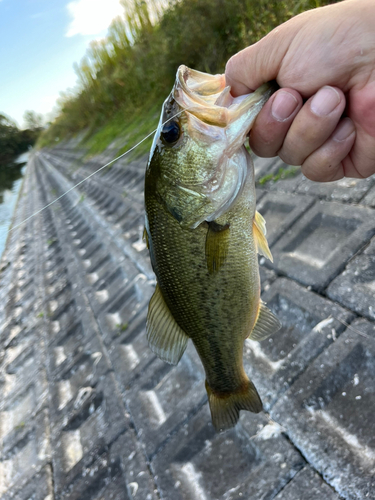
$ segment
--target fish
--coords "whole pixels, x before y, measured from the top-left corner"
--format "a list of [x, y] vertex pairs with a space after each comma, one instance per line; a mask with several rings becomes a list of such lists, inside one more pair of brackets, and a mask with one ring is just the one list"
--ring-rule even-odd
[[276, 89], [274, 84], [265, 84], [249, 95], [233, 98], [223, 76], [206, 74], [181, 65], [178, 69], [173, 89], [163, 105], [158, 128], [153, 141], [145, 174], [145, 229], [144, 234], [157, 284], [148, 309], [146, 331], [149, 347], [161, 359], [173, 365], [178, 363], [191, 339], [203, 365], [206, 377], [205, 383], [213, 425], [216, 431], [223, 431], [236, 425], [241, 409], [256, 413], [262, 411], [262, 402], [254, 385], [245, 373], [243, 365], [243, 351], [245, 339], [261, 340], [276, 332], [281, 326], [279, 320], [260, 299], [260, 283], [257, 253], [273, 260], [266, 238], [265, 220], [257, 211], [253, 163], [244, 143], [256, 117], [267, 100]]

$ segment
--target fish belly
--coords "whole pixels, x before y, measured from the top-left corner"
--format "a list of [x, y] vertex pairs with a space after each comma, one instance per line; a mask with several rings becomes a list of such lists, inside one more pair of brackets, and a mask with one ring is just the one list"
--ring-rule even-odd
[[238, 203], [236, 208], [223, 216], [219, 222], [229, 224], [230, 237], [228, 250], [225, 262], [217, 272], [210, 273], [208, 268], [205, 249], [208, 226], [204, 224], [193, 230], [182, 229], [178, 222], [161, 206], [158, 207], [158, 219], [149, 217], [154, 257], [153, 261], [154, 269], [164, 299], [176, 322], [193, 341], [206, 371], [207, 379], [213, 388], [231, 390], [243, 377], [242, 358], [243, 344], [254, 324], [258, 310], [260, 289], [257, 256], [252, 231], [252, 221], [250, 211], [245, 204]]

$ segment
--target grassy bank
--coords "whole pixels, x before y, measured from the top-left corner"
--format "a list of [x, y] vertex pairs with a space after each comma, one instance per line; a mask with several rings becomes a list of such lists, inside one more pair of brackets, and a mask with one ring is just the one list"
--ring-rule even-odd
[[[84, 59], [75, 67], [80, 82], [76, 93], [63, 96], [60, 102], [60, 114], [39, 140], [39, 146], [51, 145], [85, 130], [83, 145], [93, 154], [101, 151], [111, 144], [115, 144], [121, 152], [129, 145], [135, 143], [156, 126], [161, 103], [170, 91], [173, 84], [177, 67], [181, 64], [210, 73], [223, 73], [227, 59], [239, 50], [255, 42], [281, 23], [305, 10], [334, 2], [323, 0], [282, 1], [278, 0], [182, 0], [170, 3], [167, 8], [161, 4], [161, 0], [135, 1], [124, 1], [124, 17], [115, 19], [105, 39], [91, 44]], [[149, 141], [137, 151], [142, 154], [149, 146]]]

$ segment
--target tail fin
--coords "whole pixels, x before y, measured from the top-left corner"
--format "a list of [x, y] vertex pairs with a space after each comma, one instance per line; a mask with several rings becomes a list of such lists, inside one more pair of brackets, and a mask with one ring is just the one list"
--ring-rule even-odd
[[235, 392], [226, 394], [220, 393], [216, 393], [211, 389], [206, 380], [206, 387], [213, 425], [216, 431], [220, 432], [235, 426], [239, 419], [239, 414], [240, 410], [247, 410], [258, 414], [263, 408], [261, 400], [253, 383], [248, 379], [243, 386]]

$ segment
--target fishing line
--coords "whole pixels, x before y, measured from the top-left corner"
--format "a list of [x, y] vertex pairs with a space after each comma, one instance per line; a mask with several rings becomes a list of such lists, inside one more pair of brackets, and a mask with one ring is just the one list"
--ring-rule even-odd
[[[25, 219], [21, 222], [14, 226], [9, 229], [7, 233], [8, 234], [15, 229], [19, 227], [55, 203], [79, 186], [95, 175], [99, 172], [113, 163], [118, 160], [125, 156], [135, 149], [146, 140], [151, 136], [158, 130], [159, 126], [146, 136], [134, 146], [122, 154], [99, 168], [70, 188], [65, 192], [61, 195]], [[185, 108], [171, 117], [161, 124], [161, 127], [171, 120], [176, 117], [191, 108]]]

